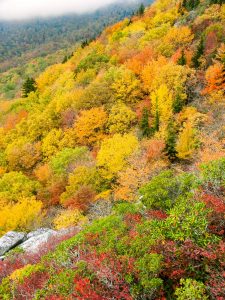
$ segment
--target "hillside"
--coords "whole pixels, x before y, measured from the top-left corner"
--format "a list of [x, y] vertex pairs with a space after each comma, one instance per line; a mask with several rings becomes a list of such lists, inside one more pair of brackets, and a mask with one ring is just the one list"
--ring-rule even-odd
[[[132, 15], [139, 7], [141, 1], [137, 0], [134, 1], [109, 5], [96, 11], [91, 13], [78, 15], [74, 14], [64, 16], [38, 19], [21, 21], [0, 21], [0, 99], [11, 99], [20, 96], [20, 91], [23, 81], [28, 77], [37, 77], [48, 66], [53, 64], [62, 62], [66, 56], [70, 56], [73, 51], [83, 42], [92, 40], [100, 34], [105, 27]], [[142, 3], [147, 4], [151, 4], [151, 0], [146, 0]]]
[[[17, 247], [7, 254], [0, 263], [0, 299], [40, 299], [57, 300], [68, 299], [93, 300], [136, 299], [225, 300], [225, 157], [225, 5], [224, 1], [210, 0], [192, 0], [178, 1], [156, 0], [153, 5], [133, 16], [106, 28], [96, 40], [76, 48], [72, 56], [66, 62], [52, 65], [35, 78], [35, 82], [28, 82], [23, 98], [0, 102], [0, 237], [13, 230], [26, 233], [41, 227], [49, 227], [55, 230], [65, 230], [60, 238], [50, 239], [35, 254]], [[72, 228], [76, 232], [68, 234], [67, 228]]]

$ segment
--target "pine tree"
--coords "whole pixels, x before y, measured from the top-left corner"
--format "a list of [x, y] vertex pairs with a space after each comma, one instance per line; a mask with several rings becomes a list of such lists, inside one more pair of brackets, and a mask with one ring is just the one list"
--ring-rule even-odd
[[86, 45], [87, 47], [89, 43], [88, 40], [86, 40], [81, 43], [81, 47], [82, 49], [86, 47]]
[[182, 8], [183, 7], [187, 10], [189, 11], [194, 9], [200, 4], [200, 0], [183, 0], [182, 4]]
[[168, 124], [167, 131], [166, 145], [165, 150], [167, 156], [172, 163], [177, 157], [176, 144], [176, 130], [174, 125], [174, 121], [171, 119]]
[[28, 97], [29, 93], [34, 92], [38, 89], [37, 88], [35, 80], [33, 78], [29, 78], [29, 76], [23, 84], [22, 89], [22, 97], [24, 98]]
[[184, 50], [182, 50], [181, 56], [178, 60], [178, 62], [177, 60], [178, 65], [182, 65], [182, 66], [186, 65], [187, 61], [185, 55]]
[[173, 112], [175, 113], [179, 113], [182, 109], [184, 105], [184, 102], [179, 95], [176, 95], [175, 99], [173, 103]]
[[142, 131], [143, 136], [145, 137], [149, 137], [150, 133], [151, 129], [150, 131], [149, 120], [149, 112], [147, 108], [144, 108], [143, 111], [142, 118], [140, 123], [140, 127]]
[[143, 16], [145, 11], [145, 7], [143, 3], [142, 3], [138, 9], [137, 14], [139, 16]]
[[160, 118], [159, 111], [157, 108], [156, 110], [154, 122], [153, 130], [155, 131], [159, 131], [160, 123]]
[[202, 36], [199, 44], [197, 48], [197, 50], [195, 54], [192, 59], [192, 62], [195, 68], [199, 68], [200, 67], [200, 63], [199, 60], [204, 53], [204, 41]]
[[67, 62], [68, 60], [67, 54], [66, 56], [64, 56], [62, 63], [63, 64]]

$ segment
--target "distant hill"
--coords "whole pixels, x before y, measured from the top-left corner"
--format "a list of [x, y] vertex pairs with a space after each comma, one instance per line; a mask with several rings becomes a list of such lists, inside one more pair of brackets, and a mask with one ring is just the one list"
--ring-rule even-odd
[[0, 99], [11, 99], [20, 96], [21, 85], [27, 76], [35, 77], [45, 70], [46, 67], [55, 63], [59, 63], [63, 61], [65, 57], [70, 55], [82, 41], [91, 40], [98, 36], [106, 26], [113, 24], [125, 18], [130, 16], [137, 10], [141, 3], [146, 5], [150, 4], [153, 0], [146, 0], [144, 1], [138, 0], [124, 4], [116, 4], [108, 6], [98, 10], [93, 13], [81, 15], [70, 15], [45, 19], [38, 19], [30, 21], [16, 22], [0, 22]]
[[103, 28], [120, 20], [132, 14], [138, 7], [142, 3], [148, 4], [152, 2], [151, 0], [142, 1], [138, 0], [127, 4], [116, 4], [105, 7], [94, 12], [94, 13], [78, 15], [74, 14], [46, 19], [36, 19], [31, 21], [9, 22], [0, 22], [0, 71], [4, 71], [14, 66], [14, 67], [32, 58], [39, 56], [44, 56], [58, 50], [67, 48], [74, 44], [83, 40], [89, 40], [94, 38], [102, 32]]

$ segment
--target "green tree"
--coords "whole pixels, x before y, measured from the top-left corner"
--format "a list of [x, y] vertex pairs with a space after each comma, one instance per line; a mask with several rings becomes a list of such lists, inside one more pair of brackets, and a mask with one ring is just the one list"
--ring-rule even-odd
[[149, 123], [149, 112], [147, 108], [144, 108], [143, 110], [142, 117], [140, 123], [140, 128], [142, 132], [143, 137], [149, 137], [150, 135], [151, 129]]
[[143, 3], [142, 2], [137, 11], [137, 15], [140, 16], [144, 15], [145, 9], [145, 7]]
[[28, 97], [29, 93], [34, 92], [37, 90], [36, 81], [32, 78], [28, 77], [24, 83], [23, 82], [22, 91], [22, 97], [24, 98]]
[[182, 51], [180, 59], [179, 57], [177, 64], [178, 62], [178, 64], [184, 66], [182, 65], [186, 65], [187, 62], [186, 57], [183, 49]]
[[172, 121], [171, 119], [168, 124], [167, 130], [166, 145], [165, 150], [166, 154], [171, 162], [175, 160], [177, 156], [176, 143], [176, 132], [173, 119]]
[[205, 49], [203, 37], [202, 36], [198, 46], [195, 54], [192, 59], [193, 66], [196, 68], [199, 68], [200, 66], [200, 62], [199, 60], [204, 53], [204, 47]]

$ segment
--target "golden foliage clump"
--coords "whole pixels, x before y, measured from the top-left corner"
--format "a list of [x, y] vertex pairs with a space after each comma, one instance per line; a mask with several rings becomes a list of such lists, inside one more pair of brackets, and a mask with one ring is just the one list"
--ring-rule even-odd
[[15, 204], [9, 204], [1, 207], [0, 210], [0, 235], [1, 235], [11, 230], [18, 230], [25, 231], [30, 228], [31, 229], [33, 225], [34, 225], [38, 226], [41, 222], [42, 217], [41, 213], [42, 207], [42, 202], [37, 200], [33, 197], [29, 198], [22, 198]]
[[126, 160], [138, 147], [138, 140], [134, 134], [130, 133], [124, 135], [116, 134], [111, 138], [107, 139], [103, 141], [99, 152], [97, 156], [97, 165], [102, 173], [102, 176], [108, 179], [113, 179], [117, 174], [120, 171], [124, 168], [126, 164]]
[[190, 121], [188, 122], [183, 124], [183, 128], [182, 128], [178, 137], [178, 140], [176, 148], [177, 152], [177, 156], [182, 159], [190, 159], [198, 145], [197, 133], [191, 122]]
[[120, 103], [115, 104], [111, 109], [107, 125], [109, 133], [120, 133], [122, 134], [128, 132], [136, 120], [136, 115], [129, 107], [124, 104], [120, 102]]
[[82, 215], [79, 210], [75, 209], [73, 210], [65, 210], [60, 213], [59, 214], [53, 221], [54, 225], [54, 228], [57, 230], [74, 226], [76, 226], [78, 223], [83, 224], [87, 222], [87, 218]]
[[89, 110], [83, 111], [80, 114], [80, 115], [76, 121], [74, 127], [74, 131], [77, 138], [79, 144], [83, 145], [92, 146], [96, 143], [102, 140], [105, 136], [105, 127], [107, 120], [108, 117], [106, 112], [103, 107], [99, 107], [101, 108], [93, 108]]

